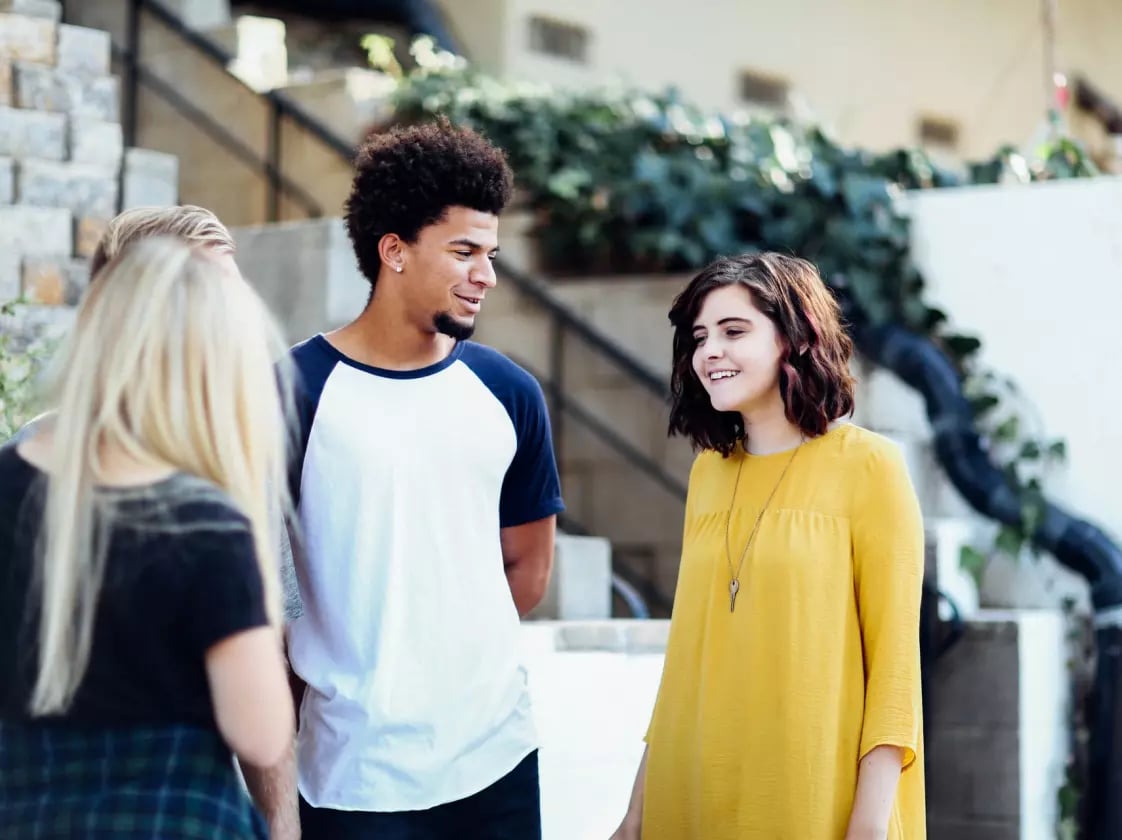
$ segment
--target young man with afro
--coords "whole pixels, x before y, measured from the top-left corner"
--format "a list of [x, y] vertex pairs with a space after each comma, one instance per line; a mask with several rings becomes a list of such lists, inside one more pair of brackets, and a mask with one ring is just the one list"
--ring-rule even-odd
[[512, 194], [512, 176], [502, 152], [475, 133], [442, 120], [375, 135], [360, 150], [345, 219], [360, 269], [372, 286], [368, 304], [353, 322], [294, 347], [302, 443], [291, 483], [302, 536], [295, 568], [305, 612], [287, 626], [288, 651], [293, 672], [304, 685], [296, 753], [301, 827], [306, 840], [358, 838], [436, 840], [463, 838], [530, 840], [541, 836], [537, 744], [524, 671], [518, 656], [519, 619], [541, 600], [551, 572], [556, 516], [563, 509], [547, 411], [539, 383], [499, 352], [468, 340], [496, 278], [492, 262], [498, 251], [498, 218]]

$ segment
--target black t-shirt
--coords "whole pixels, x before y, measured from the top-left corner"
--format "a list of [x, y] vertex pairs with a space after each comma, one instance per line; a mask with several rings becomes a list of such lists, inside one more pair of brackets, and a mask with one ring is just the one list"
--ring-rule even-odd
[[[224, 493], [201, 479], [179, 474], [143, 488], [97, 489], [94, 497], [115, 512], [106, 544], [105, 572], [98, 600], [89, 663], [72, 706], [56, 720], [89, 725], [158, 725], [176, 723], [216, 726], [204, 664], [205, 651], [218, 642], [244, 630], [267, 624], [262, 583], [249, 524]], [[36, 675], [40, 595], [31, 587], [36, 560], [35, 543], [46, 493], [45, 476], [9, 446], [0, 447], [0, 720], [26, 720]]]

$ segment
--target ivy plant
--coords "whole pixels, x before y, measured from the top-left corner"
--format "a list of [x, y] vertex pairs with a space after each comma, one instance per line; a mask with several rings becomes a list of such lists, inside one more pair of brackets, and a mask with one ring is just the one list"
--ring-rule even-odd
[[48, 343], [43, 339], [33, 339], [29, 341], [9, 326], [15, 324], [23, 307], [20, 301], [0, 302], [0, 444], [9, 439], [33, 414], [36, 377], [48, 352]]

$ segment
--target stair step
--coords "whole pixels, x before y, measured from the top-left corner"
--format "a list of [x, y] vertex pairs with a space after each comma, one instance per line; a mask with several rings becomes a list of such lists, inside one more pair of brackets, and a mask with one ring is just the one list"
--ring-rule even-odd
[[219, 26], [206, 29], [206, 34], [235, 59], [226, 68], [258, 93], [285, 86], [289, 80], [286, 26], [279, 18], [251, 15], [240, 15], [232, 20]]
[[283, 87], [283, 92], [307, 112], [343, 138], [357, 143], [372, 127], [391, 118], [393, 114], [391, 98], [396, 83], [389, 75], [366, 68], [353, 67], [326, 70], [313, 73], [291, 74], [289, 82]]

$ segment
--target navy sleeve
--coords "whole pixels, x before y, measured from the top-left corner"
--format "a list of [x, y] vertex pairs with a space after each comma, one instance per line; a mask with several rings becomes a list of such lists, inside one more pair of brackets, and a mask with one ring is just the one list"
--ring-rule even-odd
[[500, 499], [500, 526], [505, 528], [528, 523], [562, 512], [564, 508], [552, 439], [551, 427], [543, 392], [538, 382], [527, 374], [514, 400], [512, 417], [517, 435], [517, 451], [505, 476]]
[[500, 497], [500, 527], [511, 527], [536, 521], [564, 511], [559, 478], [553, 447], [551, 427], [545, 400], [540, 384], [531, 374], [494, 349], [467, 341], [463, 346], [462, 359], [506, 409], [516, 432], [517, 446], [515, 454], [505, 476]]
[[303, 462], [315, 415], [324, 386], [337, 361], [337, 355], [322, 336], [317, 335], [293, 347], [289, 354], [292, 368], [296, 433], [291, 449], [288, 467], [289, 494], [294, 507], [299, 505]]

